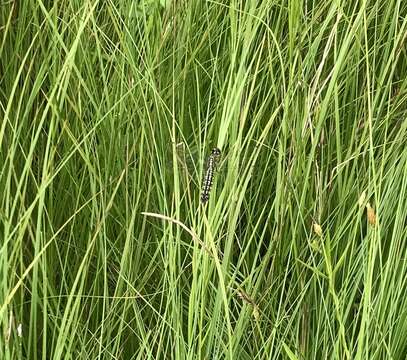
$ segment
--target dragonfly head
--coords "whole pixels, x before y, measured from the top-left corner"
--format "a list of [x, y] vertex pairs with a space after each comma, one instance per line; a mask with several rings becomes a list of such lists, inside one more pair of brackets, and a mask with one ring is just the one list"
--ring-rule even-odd
[[212, 149], [211, 154], [214, 156], [219, 157], [221, 154], [221, 152], [219, 148], [216, 147]]

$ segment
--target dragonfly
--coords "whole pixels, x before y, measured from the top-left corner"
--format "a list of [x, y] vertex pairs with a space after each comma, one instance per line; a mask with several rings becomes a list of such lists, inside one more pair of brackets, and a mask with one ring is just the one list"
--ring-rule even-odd
[[[173, 165], [174, 158], [177, 163], [178, 168], [184, 173], [188, 184], [192, 183], [198, 189], [200, 189], [200, 199], [202, 203], [206, 203], [213, 182], [208, 180], [216, 178], [217, 184], [223, 184], [229, 171], [235, 172], [236, 169], [239, 176], [246, 172], [249, 165], [247, 161], [250, 157], [251, 152], [256, 147], [256, 143], [253, 148], [248, 151], [245, 158], [241, 158], [234, 166], [238, 168], [231, 167], [230, 158], [230, 154], [225, 154], [225, 151], [214, 147], [210, 148], [204, 152], [197, 146], [189, 146], [184, 142], [180, 142], [175, 145], [175, 157], [173, 153], [174, 148], [170, 146], [171, 151], [167, 152], [167, 164], [170, 170], [173, 170]], [[207, 196], [203, 196], [204, 192], [208, 192]], [[214, 156], [214, 161], [210, 160]], [[210, 170], [208, 175], [208, 168]]]
[[210, 192], [213, 183], [214, 175], [221, 152], [219, 148], [215, 147], [216, 148], [213, 148], [210, 155], [209, 156], [206, 166], [205, 176], [203, 177], [202, 186], [201, 201], [203, 204], [207, 202], [209, 200]]
[[[175, 147], [175, 158], [177, 162], [177, 165], [187, 177], [188, 181], [193, 183], [195, 187], [201, 190], [200, 196], [202, 204], [208, 200], [214, 178], [223, 183], [227, 173], [227, 157], [222, 154], [220, 149], [213, 147], [211, 151], [207, 151], [203, 154], [197, 147], [190, 147], [185, 145], [185, 143], [178, 143]], [[174, 156], [169, 151], [167, 163], [172, 170], [173, 168]]]

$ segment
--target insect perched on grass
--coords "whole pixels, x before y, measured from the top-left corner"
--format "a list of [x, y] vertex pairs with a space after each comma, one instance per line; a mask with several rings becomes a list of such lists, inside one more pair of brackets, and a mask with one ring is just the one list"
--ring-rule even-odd
[[200, 198], [202, 203], [206, 203], [209, 199], [209, 196], [213, 181], [214, 174], [218, 160], [221, 154], [221, 150], [215, 147], [212, 150], [207, 162], [206, 171], [203, 180], [201, 198]]

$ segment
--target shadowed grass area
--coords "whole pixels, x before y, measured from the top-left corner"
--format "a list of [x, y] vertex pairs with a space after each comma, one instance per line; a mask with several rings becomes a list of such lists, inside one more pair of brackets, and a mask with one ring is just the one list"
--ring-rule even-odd
[[[385, 359], [404, 360], [407, 353], [407, 244], [407, 3], [401, 0], [321, 1], [181, 1], [11, 0], [0, 5], [0, 359]], [[216, 145], [222, 152], [207, 205], [200, 204], [201, 183], [207, 157]]]

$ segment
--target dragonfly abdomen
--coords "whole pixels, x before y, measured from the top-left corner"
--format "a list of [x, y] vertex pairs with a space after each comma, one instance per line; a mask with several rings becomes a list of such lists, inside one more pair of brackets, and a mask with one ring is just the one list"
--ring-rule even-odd
[[206, 203], [209, 199], [210, 192], [213, 182], [214, 174], [217, 161], [220, 155], [220, 151], [218, 148], [214, 148], [211, 153], [208, 159], [207, 164], [205, 175], [203, 180], [201, 197], [201, 201], [202, 203]]

